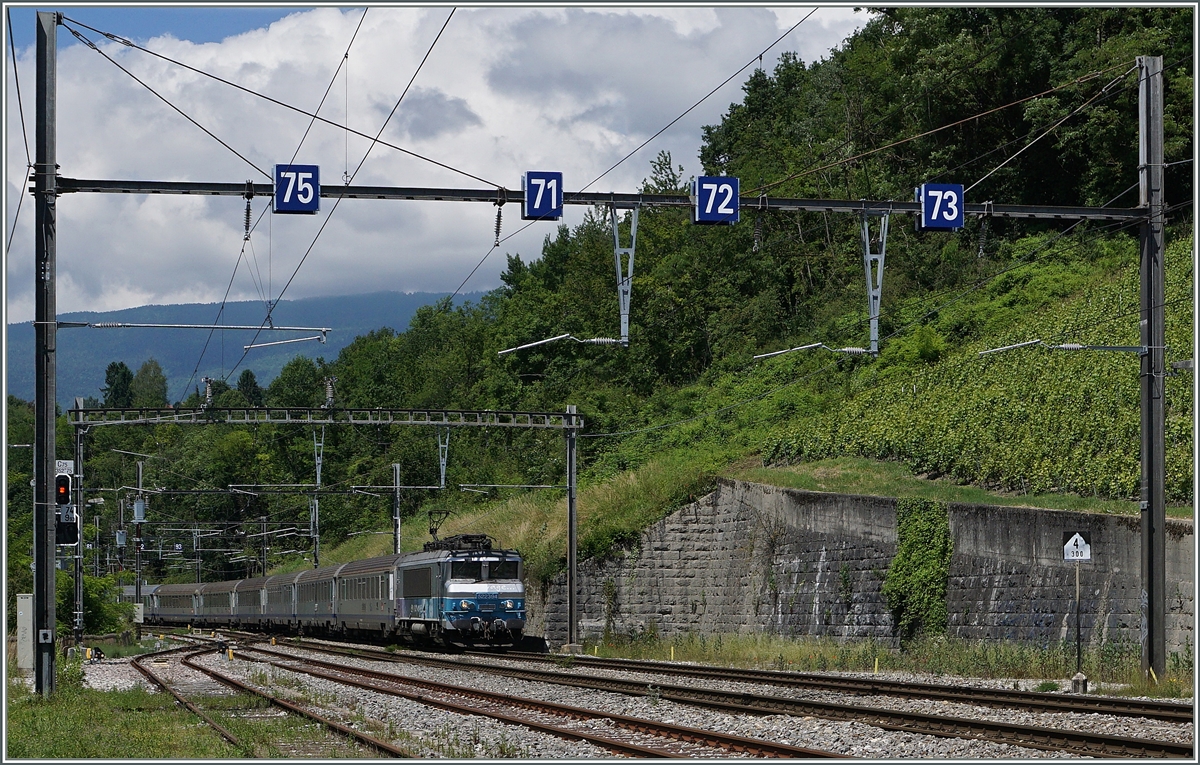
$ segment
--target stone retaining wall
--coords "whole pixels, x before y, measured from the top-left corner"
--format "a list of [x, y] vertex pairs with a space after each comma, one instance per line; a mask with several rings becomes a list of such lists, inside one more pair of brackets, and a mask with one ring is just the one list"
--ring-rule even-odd
[[[895, 499], [810, 492], [723, 479], [715, 491], [644, 530], [637, 547], [610, 559], [581, 561], [578, 609], [582, 637], [599, 637], [607, 631], [626, 635], [737, 632], [893, 640], [895, 627], [881, 589], [896, 546]], [[1075, 564], [1062, 561], [1062, 532], [1090, 531], [1093, 561], [1080, 565], [1082, 625], [1085, 642], [1139, 641], [1140, 535], [1137, 518], [1026, 508], [949, 504], [948, 511], [954, 548], [948, 583], [949, 634], [959, 637], [1049, 643], [1074, 637]], [[1194, 546], [1192, 522], [1168, 520], [1167, 561], [1168, 600], [1167, 639], [1169, 652], [1194, 646]], [[566, 642], [565, 573], [555, 578], [544, 593], [531, 582], [529, 634], [544, 635], [553, 648]]]

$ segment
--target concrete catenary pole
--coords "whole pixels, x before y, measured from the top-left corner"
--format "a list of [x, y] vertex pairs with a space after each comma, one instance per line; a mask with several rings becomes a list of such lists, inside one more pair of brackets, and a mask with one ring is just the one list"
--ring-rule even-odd
[[34, 568], [35, 689], [38, 694], [49, 695], [54, 689], [56, 640], [55, 581], [55, 502], [53, 494], [53, 479], [55, 475], [56, 411], [56, 193], [56, 42], [60, 13], [38, 11], [36, 29], [36, 103], [34, 180], [35, 210], [35, 460]]
[[1165, 542], [1165, 416], [1164, 397], [1165, 375], [1164, 282], [1163, 115], [1163, 72], [1161, 56], [1139, 56], [1137, 60], [1139, 79], [1139, 165], [1140, 203], [1149, 213], [1140, 230], [1140, 341], [1146, 351], [1141, 358], [1140, 381], [1141, 415], [1141, 519], [1142, 560], [1141, 625], [1141, 661], [1144, 674], [1160, 679], [1164, 677], [1166, 665], [1165, 617], [1166, 601]]

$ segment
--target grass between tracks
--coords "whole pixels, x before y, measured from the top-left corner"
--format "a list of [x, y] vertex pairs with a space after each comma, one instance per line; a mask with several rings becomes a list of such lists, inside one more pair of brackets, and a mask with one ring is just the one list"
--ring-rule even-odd
[[[984, 643], [941, 637], [919, 638], [900, 650], [872, 640], [840, 643], [830, 639], [792, 638], [758, 634], [752, 635], [687, 633], [666, 639], [650, 633], [630, 639], [621, 635], [585, 644], [585, 653], [608, 657], [685, 661], [726, 666], [793, 671], [836, 671], [873, 672], [904, 671], [939, 676], [974, 677], [1011, 680], [1023, 690], [1048, 690], [1069, 689], [1069, 678], [1076, 673], [1075, 644], [1064, 642], [1041, 645], [1008, 642]], [[1142, 679], [1138, 644], [1112, 642], [1083, 652], [1083, 670], [1094, 693], [1099, 683], [1105, 694], [1183, 698], [1193, 696], [1193, 657], [1190, 649], [1170, 656], [1166, 675], [1158, 684]], [[559, 660], [570, 663], [569, 656]]]
[[60, 660], [55, 693], [48, 699], [40, 698], [19, 676], [14, 663], [9, 664], [7, 695], [7, 749], [4, 759], [127, 759], [200, 760], [256, 757], [279, 758], [298, 757], [355, 758], [379, 757], [377, 752], [325, 730], [323, 726], [290, 714], [276, 714], [267, 701], [242, 694], [197, 697], [190, 699], [239, 739], [241, 747], [234, 747], [202, 721], [178, 705], [168, 694], [152, 692], [141, 686], [126, 690], [99, 691], [83, 687], [83, 668], [79, 661]]
[[47, 699], [37, 696], [18, 676], [15, 666], [9, 666], [7, 694], [7, 759], [26, 758], [49, 759], [121, 759], [125, 758], [184, 759], [228, 758], [243, 756], [203, 722], [177, 705], [168, 694], [150, 692], [141, 687], [119, 691], [97, 691], [82, 687], [82, 669], [77, 662], [59, 660], [61, 669], [54, 694]]

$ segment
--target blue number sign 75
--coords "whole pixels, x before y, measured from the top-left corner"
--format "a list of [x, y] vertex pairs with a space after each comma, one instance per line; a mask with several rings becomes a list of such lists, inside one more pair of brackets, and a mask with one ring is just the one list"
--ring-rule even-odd
[[289, 213], [312, 214], [318, 212], [320, 192], [319, 167], [315, 165], [275, 165], [275, 197], [274, 212], [279, 213]]

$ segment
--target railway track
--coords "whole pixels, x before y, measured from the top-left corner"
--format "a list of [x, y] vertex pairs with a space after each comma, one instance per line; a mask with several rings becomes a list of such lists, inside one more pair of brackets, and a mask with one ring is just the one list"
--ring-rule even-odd
[[[235, 654], [252, 661], [263, 661], [277, 668], [306, 674], [358, 688], [400, 697], [464, 714], [482, 715], [571, 740], [583, 740], [618, 754], [637, 757], [694, 758], [724, 757], [734, 754], [776, 758], [841, 758], [847, 755], [626, 716], [402, 676], [287, 654], [262, 648], [249, 648]], [[263, 660], [248, 656], [247, 652], [276, 657]]]
[[244, 753], [248, 753], [247, 747], [235, 736], [182, 695], [163, 678], [144, 665], [144, 660], [149, 659], [153, 661], [163, 658], [167, 655], [191, 651], [197, 654], [208, 652], [207, 648], [198, 651], [192, 646], [183, 646], [137, 657], [130, 661], [132, 666], [152, 683], [174, 697], [176, 701], [201, 719], [230, 744]]
[[[1091, 713], [1152, 719], [1175, 723], [1192, 723], [1194, 718], [1193, 706], [1185, 703], [1128, 699], [1101, 696], [1065, 695], [995, 688], [962, 687], [942, 684], [910, 683], [872, 678], [833, 676], [819, 674], [687, 665], [655, 661], [599, 658], [573, 655], [568, 660], [575, 666], [748, 683], [756, 683], [860, 695], [880, 695], [948, 701], [995, 707], [1020, 706], [1033, 711]], [[548, 664], [564, 660], [543, 654], [506, 652], [504, 657], [516, 660]], [[468, 652], [473, 656], [496, 658], [495, 654]]]
[[207, 649], [189, 655], [182, 660], [183, 665], [208, 676], [220, 683], [239, 691], [265, 699], [273, 705], [318, 723], [330, 730], [373, 748], [380, 752], [394, 757], [411, 758], [416, 756], [406, 750], [319, 714], [308, 708], [273, 695], [196, 662], [195, 658], [206, 653], [215, 653], [217, 649]]
[[[196, 663], [197, 657], [218, 652], [215, 638], [193, 635], [176, 635], [194, 644], [167, 649], [131, 659], [132, 666], [153, 684], [171, 695], [179, 703], [202, 720], [245, 756], [257, 757], [253, 746], [241, 740], [182, 694], [174, 683], [146, 665], [146, 661], [167, 668], [171, 659], [178, 657], [179, 664], [212, 679], [219, 688], [231, 688], [236, 691], [260, 697], [292, 714], [317, 722], [333, 732], [369, 746], [384, 754], [396, 757], [413, 757], [411, 753], [317, 714], [311, 710], [271, 695]], [[197, 684], [191, 684], [192, 693], [197, 692]], [[304, 756], [304, 752], [298, 752], [293, 756]]]
[[368, 659], [460, 670], [639, 696], [653, 696], [667, 700], [741, 714], [785, 714], [863, 723], [884, 729], [945, 737], [984, 740], [1016, 746], [1095, 757], [1114, 757], [1193, 758], [1192, 744], [966, 718], [910, 712], [827, 702], [663, 684], [651, 684], [623, 679], [486, 664], [477, 661], [448, 659], [304, 643], [294, 647], [317, 652]]

